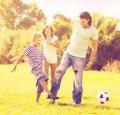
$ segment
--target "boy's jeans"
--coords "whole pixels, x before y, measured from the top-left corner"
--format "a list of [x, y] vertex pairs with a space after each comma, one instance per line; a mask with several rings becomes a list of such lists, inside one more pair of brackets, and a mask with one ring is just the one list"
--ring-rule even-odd
[[71, 55], [67, 53], [66, 52], [63, 56], [61, 63], [57, 72], [56, 73], [53, 85], [52, 84], [51, 93], [55, 96], [57, 96], [57, 93], [60, 87], [61, 81], [63, 76], [66, 71], [67, 68], [71, 66], [72, 66], [74, 72], [74, 76], [73, 89], [73, 97], [72, 95], [73, 99], [73, 102], [77, 104], [79, 104], [81, 101], [83, 89], [82, 84], [82, 79], [83, 71], [85, 60], [85, 58], [76, 57]]

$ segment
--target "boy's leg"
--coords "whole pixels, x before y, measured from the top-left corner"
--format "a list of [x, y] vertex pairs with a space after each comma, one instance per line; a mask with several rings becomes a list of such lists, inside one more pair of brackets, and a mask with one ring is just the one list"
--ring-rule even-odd
[[[57, 93], [60, 87], [61, 81], [64, 74], [66, 70], [71, 64], [69, 57], [69, 54], [65, 53], [63, 56], [61, 63], [58, 70], [56, 72], [54, 81], [51, 89], [51, 94], [52, 92], [53, 96], [57, 97]], [[51, 101], [53, 101], [52, 99]]]
[[41, 92], [37, 92], [36, 95], [36, 103], [40, 102], [39, 101], [39, 97], [40, 99]]
[[48, 81], [41, 81], [39, 80], [41, 85], [45, 91], [49, 96], [50, 92], [48, 88], [46, 82]]
[[37, 80], [36, 83], [36, 103], [40, 102], [39, 101], [39, 97], [40, 99], [41, 94], [43, 91], [43, 89], [40, 83], [39, 84], [39, 80]]
[[73, 93], [72, 91], [73, 95], [73, 102], [76, 104], [80, 104], [81, 102], [83, 89], [82, 84], [82, 79], [84, 66], [85, 60], [86, 59], [82, 58], [72, 57], [72, 65], [74, 73], [74, 78], [73, 89]]

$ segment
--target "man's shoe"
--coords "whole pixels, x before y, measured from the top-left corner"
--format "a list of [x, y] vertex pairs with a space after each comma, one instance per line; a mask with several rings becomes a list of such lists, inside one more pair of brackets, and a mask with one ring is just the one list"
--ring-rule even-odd
[[53, 94], [49, 94], [48, 96], [47, 94], [47, 99], [59, 99], [59, 97], [57, 96], [53, 96]]
[[50, 104], [54, 104], [55, 103], [55, 99], [51, 99], [50, 102]]
[[57, 97], [56, 95], [55, 99], [59, 99], [58, 95]]
[[47, 99], [53, 99], [55, 97], [51, 94], [49, 94], [48, 96], [47, 94]]
[[75, 106], [79, 106], [80, 104], [81, 103], [74, 102], [73, 105]]

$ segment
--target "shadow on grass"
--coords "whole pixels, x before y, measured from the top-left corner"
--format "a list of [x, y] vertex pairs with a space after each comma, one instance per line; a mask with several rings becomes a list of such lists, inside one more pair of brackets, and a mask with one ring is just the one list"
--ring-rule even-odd
[[60, 103], [56, 103], [60, 106], [64, 106], [62, 107], [66, 106], [77, 107], [88, 107], [92, 105], [90, 104], [79, 104], [75, 105], [75, 104], [66, 103], [58, 102]]
[[[72, 103], [58, 102], [58, 104], [57, 102], [58, 106], [65, 107], [67, 106], [72, 107], [77, 107], [88, 108], [92, 108], [90, 107], [97, 109], [101, 109], [101, 110], [105, 109], [110, 110], [116, 110], [120, 111], [120, 107], [113, 107], [103, 104], [97, 105], [99, 104], [86, 103], [82, 103], [78, 105], [75, 105]], [[90, 101], [95, 98], [91, 97], [86, 97], [88, 96], [82, 98]]]
[[[76, 105], [68, 103], [64, 103], [60, 102], [57, 104], [62, 107], [70, 106], [68, 107], [72, 106], [70, 107], [78, 107], [87, 108], [91, 107], [96, 108], [94, 109], [99, 109], [104, 110], [102, 109], [112, 110], [116, 110], [120, 111], [120, 107], [111, 107], [104, 105], [99, 105], [87, 104], [89, 103], [85, 104], [82, 104]], [[93, 107], [93, 106], [94, 106], [95, 107]]]
[[98, 105], [94, 108], [97, 109], [103, 109], [112, 110], [110, 109], [116, 110], [120, 110], [120, 107], [109, 107], [105, 105]]
[[[65, 106], [78, 107], [89, 107], [93, 105], [91, 104], [81, 104], [83, 103], [79, 104], [76, 105], [72, 103], [59, 102], [57, 104], [62, 107], [63, 106], [64, 107]], [[93, 97], [83, 97], [83, 99], [91, 99]], [[61, 98], [63, 98], [62, 96]]]

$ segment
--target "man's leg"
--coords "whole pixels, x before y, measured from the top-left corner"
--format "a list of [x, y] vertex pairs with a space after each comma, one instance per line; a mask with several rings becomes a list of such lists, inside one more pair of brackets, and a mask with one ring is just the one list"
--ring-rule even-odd
[[73, 93], [72, 91], [73, 95], [73, 102], [76, 104], [80, 104], [81, 102], [83, 89], [82, 82], [83, 71], [84, 67], [85, 59], [83, 58], [72, 57], [72, 65], [74, 73], [74, 78], [73, 89]]
[[69, 54], [65, 53], [63, 56], [63, 57], [58, 70], [56, 71], [55, 78], [51, 89], [51, 93], [54, 94], [52, 95], [56, 97], [57, 95], [57, 93], [60, 87], [62, 78], [66, 70], [71, 64], [69, 57]]

